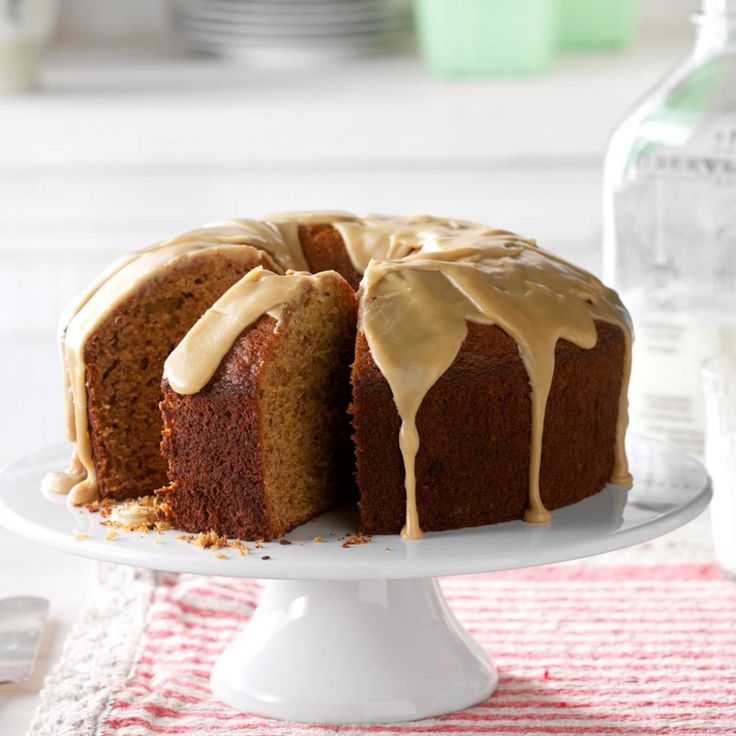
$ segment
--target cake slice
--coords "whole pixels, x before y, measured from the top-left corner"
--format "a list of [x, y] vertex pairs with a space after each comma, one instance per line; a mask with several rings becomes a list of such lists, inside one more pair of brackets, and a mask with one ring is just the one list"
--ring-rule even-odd
[[188, 242], [156, 246], [128, 257], [95, 283], [66, 315], [60, 334], [67, 408], [67, 432], [76, 447], [68, 470], [50, 474], [43, 480], [46, 490], [70, 494], [71, 503], [83, 504], [101, 497], [119, 500], [149, 494], [166, 482], [165, 463], [159, 453], [161, 426], [159, 410], [161, 373], [165, 359], [202, 313], [227, 289], [254, 266], [276, 266], [267, 254], [250, 246]]
[[170, 484], [159, 492], [161, 513], [174, 527], [191, 532], [210, 531], [242, 539], [273, 539], [330, 508], [340, 498], [351, 494], [353, 457], [348, 416], [350, 364], [353, 356], [357, 303], [351, 286], [336, 272], [275, 274], [256, 268], [224, 294], [196, 324], [165, 363], [161, 409], [164, 425], [162, 452], [167, 461]]

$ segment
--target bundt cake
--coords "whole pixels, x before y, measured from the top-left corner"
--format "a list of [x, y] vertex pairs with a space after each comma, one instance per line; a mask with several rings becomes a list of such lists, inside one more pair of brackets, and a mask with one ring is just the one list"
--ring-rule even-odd
[[[95, 491], [118, 498], [150, 493], [160, 484], [161, 513], [179, 528], [249, 538], [278, 536], [351, 494], [351, 474], [357, 482], [362, 531], [419, 538], [424, 530], [439, 530], [519, 519], [544, 524], [550, 511], [596, 493], [608, 482], [630, 481], [624, 447], [631, 348], [631, 322], [617, 295], [593, 276], [512, 233], [462, 221], [433, 218], [357, 217], [343, 213], [286, 213], [260, 220], [229, 220], [188, 233], [135, 257], [92, 288], [92, 319], [82, 319], [84, 303], [67, 325], [63, 353], [71, 380], [78, 465], [46, 482], [62, 491], [74, 484], [74, 502], [88, 501]], [[166, 260], [160, 253], [171, 247], [196, 249], [211, 269], [228, 254], [241, 253], [240, 266], [204, 285], [172, 277], [166, 290], [159, 289], [162, 265], [149, 268], [144, 259]], [[169, 470], [155, 452], [162, 421], [154, 407], [160, 395], [164, 429], [161, 449]], [[117, 275], [135, 268], [137, 282]], [[353, 290], [358, 287], [357, 338]], [[345, 427], [349, 410], [353, 439]], [[152, 431], [138, 432], [144, 420]], [[145, 327], [153, 313], [155, 329]]]

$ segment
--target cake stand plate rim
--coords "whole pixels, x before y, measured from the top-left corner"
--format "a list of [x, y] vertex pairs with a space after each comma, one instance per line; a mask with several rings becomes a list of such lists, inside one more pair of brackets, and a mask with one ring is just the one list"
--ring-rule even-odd
[[[402, 541], [398, 535], [376, 535], [369, 543], [343, 547], [347, 526], [336, 514], [328, 514], [285, 535], [291, 544], [265, 543], [259, 548], [248, 542], [251, 554], [243, 557], [235, 550], [203, 550], [175, 538], [182, 533], [171, 530], [163, 534], [123, 532], [114, 540], [103, 539], [109, 530], [99, 524], [100, 517], [83, 509], [70, 509], [62, 498], [52, 500], [43, 496], [39, 488], [43, 473], [63, 466], [69, 448], [59, 444], [40, 450], [0, 469], [0, 524], [18, 535], [65, 552], [98, 560], [165, 571], [252, 578], [334, 580], [402, 579], [488, 572], [555, 563], [600, 554], [644, 542], [672, 531], [698, 516], [707, 507], [712, 494], [709, 474], [698, 460], [675, 448], [654, 439], [633, 435], [626, 441], [635, 480], [630, 490], [612, 485], [586, 500], [555, 511], [551, 525], [538, 526], [515, 522], [428, 534], [422, 541]], [[312, 541], [319, 535], [323, 543]], [[228, 559], [214, 557], [225, 553]]]

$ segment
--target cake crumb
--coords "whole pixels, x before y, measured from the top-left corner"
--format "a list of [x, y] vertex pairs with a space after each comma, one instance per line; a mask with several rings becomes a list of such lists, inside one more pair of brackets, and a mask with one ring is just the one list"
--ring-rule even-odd
[[[247, 556], [251, 554], [251, 550], [242, 540], [234, 539], [230, 540], [225, 535], [219, 535], [213, 530], [205, 533], [193, 534], [180, 534], [175, 537], [179, 541], [183, 541], [196, 546], [202, 549], [219, 549], [228, 548], [236, 550], [242, 556]], [[226, 560], [230, 558], [225, 555]], [[160, 531], [165, 531], [165, 528]]]
[[226, 560], [229, 559], [227, 555], [223, 552], [217, 552], [213, 554], [216, 559]]
[[323, 538], [320, 536], [316, 536], [313, 538], [313, 542], [319, 544], [323, 543]]
[[359, 534], [354, 536], [348, 536], [345, 540], [342, 545], [343, 548], [348, 548], [356, 545], [369, 543], [371, 541], [371, 537], [367, 535]]
[[236, 540], [228, 541], [228, 547], [237, 550], [241, 556], [246, 556], [250, 554], [250, 549], [240, 540]]
[[90, 535], [85, 533], [75, 533], [73, 538], [75, 542], [77, 542], [85, 540], [90, 539]]
[[83, 507], [87, 510], [92, 513], [96, 513], [100, 511], [101, 506], [99, 500], [95, 500], [87, 504]]
[[388, 552], [395, 551], [394, 549], [387, 546], [383, 549]]
[[213, 548], [217, 549], [228, 546], [228, 541], [226, 537], [217, 534], [213, 529], [208, 532], [202, 532], [198, 534], [194, 540], [194, 544], [199, 547], [205, 549]]
[[264, 540], [262, 539], [257, 539], [255, 544], [255, 548], [258, 549], [262, 549], [264, 546]]
[[292, 543], [290, 540], [284, 539], [283, 538], [279, 540], [279, 544], [282, 545], [291, 545]]
[[163, 543], [161, 539], [160, 538], [157, 538], [153, 540], [155, 545], [160, 545]]
[[99, 511], [100, 515], [104, 518], [108, 518], [111, 514], [115, 504], [114, 500], [110, 498], [107, 498], [97, 502], [99, 505]]
[[119, 536], [118, 532], [113, 528], [112, 528], [105, 534], [104, 539], [106, 541], [111, 541], [115, 539]]
[[272, 558], [268, 555], [264, 555], [260, 558], [263, 560], [269, 560]]

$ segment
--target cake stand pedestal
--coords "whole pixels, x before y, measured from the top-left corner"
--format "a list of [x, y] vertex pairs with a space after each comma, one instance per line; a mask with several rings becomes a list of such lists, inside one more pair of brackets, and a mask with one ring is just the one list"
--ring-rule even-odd
[[176, 539], [177, 533], [124, 534], [108, 542], [99, 516], [82, 509], [70, 509], [62, 499], [46, 499], [38, 489], [44, 472], [62, 467], [68, 451], [64, 446], [45, 449], [0, 471], [0, 522], [11, 531], [63, 551], [105, 561], [177, 572], [269, 579], [254, 615], [216, 662], [210, 679], [215, 696], [240, 710], [286, 720], [340, 724], [392, 722], [430, 717], [464, 708], [488, 698], [498, 682], [494, 666], [453, 616], [436, 582], [436, 576], [495, 571], [571, 560], [633, 545], [672, 531], [700, 514], [711, 498], [709, 476], [696, 460], [666, 445], [634, 436], [627, 445], [635, 482], [630, 489], [614, 485], [579, 503], [556, 511], [552, 523], [540, 527], [519, 522], [429, 534], [422, 540], [405, 542], [396, 535], [374, 537], [369, 543], [344, 546], [344, 541], [357, 527], [349, 509], [332, 512], [287, 534], [290, 544], [268, 543], [244, 557], [232, 551], [226, 561]]
[[319, 581], [273, 581], [268, 583], [254, 615], [236, 639], [217, 661], [210, 680], [215, 696], [242, 711], [291, 720], [337, 723], [380, 723], [409, 720], [460, 710], [488, 698], [498, 682], [494, 665], [454, 618], [434, 578], [405, 580]]

